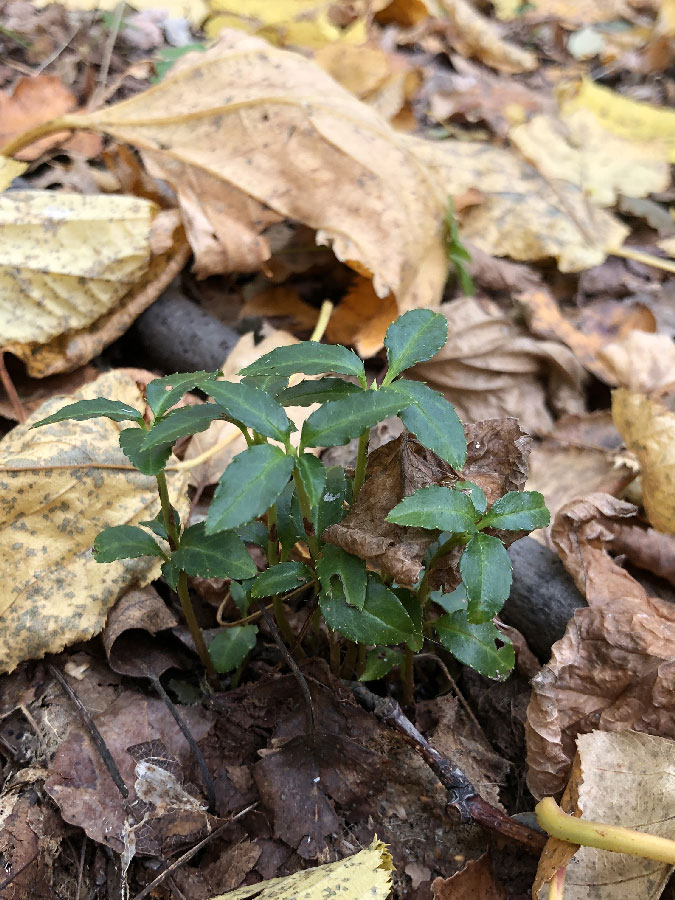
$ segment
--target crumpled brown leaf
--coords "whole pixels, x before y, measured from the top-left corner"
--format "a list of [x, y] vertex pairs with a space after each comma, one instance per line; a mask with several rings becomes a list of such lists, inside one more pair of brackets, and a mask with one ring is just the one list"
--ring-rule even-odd
[[487, 852], [477, 860], [470, 860], [461, 870], [451, 877], [446, 879], [438, 878], [432, 882], [432, 895], [435, 900], [482, 900], [506, 900], [507, 895], [504, 886], [495, 877]]
[[570, 350], [558, 342], [537, 340], [516, 326], [493, 301], [466, 297], [442, 305], [441, 309], [448, 321], [449, 338], [445, 345], [433, 359], [412, 368], [407, 374], [442, 392], [453, 403], [462, 421], [472, 421], [507, 416], [518, 418], [523, 428], [534, 435], [549, 431], [553, 426], [553, 418], [548, 408], [548, 403], [558, 414], [584, 412], [582, 392], [583, 370]]
[[599, 728], [604, 731], [634, 730], [675, 738], [675, 695], [672, 687], [675, 674], [675, 605], [651, 595], [626, 571], [610, 558], [606, 548], [613, 539], [613, 523], [629, 520], [636, 514], [636, 507], [603, 493], [571, 502], [557, 513], [551, 536], [564, 564], [588, 602], [588, 608], [578, 609], [570, 621], [564, 637], [553, 646], [551, 659], [533, 679], [533, 692], [527, 715], [528, 783], [535, 797], [558, 793], [565, 786], [574, 754], [576, 737]]

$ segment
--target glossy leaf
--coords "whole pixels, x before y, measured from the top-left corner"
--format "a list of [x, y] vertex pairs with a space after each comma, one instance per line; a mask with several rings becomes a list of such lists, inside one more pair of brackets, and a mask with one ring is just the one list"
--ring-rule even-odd
[[241, 379], [241, 382], [264, 391], [274, 398], [278, 400], [278, 396], [288, 385], [289, 376], [279, 376], [274, 374], [262, 376], [246, 376]]
[[458, 481], [453, 485], [453, 489], [467, 492], [475, 508], [478, 513], [484, 513], [487, 507], [487, 499], [485, 494], [479, 486], [473, 482], [469, 481]]
[[443, 347], [447, 339], [448, 326], [446, 317], [429, 309], [412, 309], [396, 319], [387, 330], [384, 341], [389, 363], [389, 368], [384, 383], [388, 384], [405, 370], [419, 363], [430, 359]]
[[550, 521], [550, 514], [547, 508], [542, 494], [535, 491], [512, 491], [497, 499], [479, 524], [480, 529], [488, 527], [509, 530], [523, 530], [528, 531], [547, 526]]
[[213, 398], [226, 412], [228, 417], [249, 427], [261, 434], [283, 443], [286, 438], [294, 428], [282, 407], [265, 391], [244, 382], [235, 382], [219, 381], [209, 386], [209, 392]]
[[401, 409], [399, 417], [408, 430], [412, 432], [423, 445], [431, 450], [456, 469], [461, 469], [466, 459], [466, 440], [463, 427], [452, 404], [440, 394], [421, 382], [409, 380], [400, 380], [390, 386], [389, 390], [398, 392], [407, 399], [408, 405]]
[[181, 407], [168, 413], [164, 418], [155, 422], [145, 434], [144, 439], [140, 446], [140, 450], [147, 450], [167, 444], [172, 445], [180, 438], [193, 435], [206, 430], [213, 421], [223, 416], [225, 412], [220, 405], [213, 403]]
[[306, 341], [301, 343], [275, 348], [241, 371], [240, 375], [291, 375], [299, 373], [310, 375], [331, 372], [365, 378], [365, 372], [363, 363], [356, 353], [340, 345], [323, 344], [311, 341]]
[[320, 580], [323, 592], [330, 596], [333, 592], [334, 578], [340, 582], [340, 593], [349, 605], [353, 606], [360, 610], [363, 609], [366, 599], [367, 573], [364, 561], [331, 544], [326, 544], [316, 565], [316, 570]]
[[468, 606], [468, 600], [465, 586], [461, 581], [457, 588], [448, 594], [441, 591], [434, 591], [430, 593], [430, 599], [439, 605], [447, 613], [453, 613], [459, 610], [466, 610]]
[[196, 388], [208, 388], [211, 382], [214, 382], [220, 373], [216, 372], [199, 371], [190, 373], [179, 373], [156, 379], [148, 384], [146, 390], [146, 399], [156, 418], [162, 416], [188, 392]]
[[237, 532], [243, 541], [246, 543], [254, 544], [264, 549], [267, 547], [269, 535], [268, 530], [264, 523], [260, 521], [253, 521], [237, 527]]
[[248, 448], [234, 458], [219, 480], [209, 511], [206, 524], [206, 534], [212, 534], [220, 531], [233, 529], [262, 515], [275, 501], [288, 482], [293, 468], [293, 459], [285, 455], [281, 449], [272, 445], [262, 444]]
[[391, 416], [398, 414], [403, 406], [409, 402], [405, 397], [394, 391], [393, 387], [374, 391], [362, 391], [325, 404], [310, 415], [303, 425], [301, 443], [304, 447], [327, 447], [345, 444], [355, 437], [359, 437], [364, 430]]
[[377, 680], [386, 676], [395, 665], [399, 665], [404, 658], [404, 652], [395, 648], [377, 647], [368, 652], [364, 669], [359, 678], [362, 682]]
[[443, 646], [448, 650], [461, 662], [473, 668], [481, 674], [492, 679], [501, 680], [505, 679], [512, 669], [515, 661], [514, 649], [510, 641], [500, 633], [493, 623], [472, 624], [468, 621], [466, 612], [458, 611], [451, 614], [442, 616], [434, 622], [435, 631]]
[[326, 469], [322, 462], [316, 457], [311, 454], [303, 453], [298, 456], [297, 462], [297, 466], [300, 477], [311, 506], [314, 507], [320, 500], [323, 492], [326, 480]]
[[276, 501], [277, 511], [277, 531], [283, 554], [289, 554], [296, 543], [301, 540], [306, 541], [306, 535], [302, 516], [293, 481], [291, 481], [281, 493]]
[[339, 399], [350, 394], [361, 392], [364, 388], [339, 378], [325, 377], [315, 380], [306, 380], [285, 389], [277, 397], [278, 402], [285, 406], [306, 406], [316, 403], [322, 403]]
[[405, 608], [413, 624], [413, 635], [407, 639], [407, 645], [410, 649], [416, 652], [422, 649], [424, 643], [423, 624], [423, 611], [422, 606], [416, 593], [406, 588], [396, 587], [393, 590]]
[[103, 398], [95, 398], [95, 399], [79, 401], [62, 408], [57, 412], [37, 422], [30, 427], [35, 428], [61, 421], [70, 420], [84, 420], [99, 417], [105, 417], [117, 422], [124, 421], [134, 421], [143, 422], [142, 414], [136, 409], [124, 403]]
[[313, 579], [312, 571], [304, 563], [293, 561], [279, 563], [268, 568], [257, 577], [250, 588], [250, 597], [259, 598], [280, 595], [296, 589], [301, 585], [309, 582]]
[[250, 651], [254, 648], [258, 631], [257, 626], [250, 624], [221, 629], [209, 644], [208, 650], [215, 669], [218, 673], [225, 674], [237, 668], [243, 662]]
[[334, 586], [331, 596], [321, 592], [319, 599], [320, 607], [325, 621], [330, 628], [358, 643], [369, 645], [392, 645], [404, 642], [414, 633], [414, 627], [405, 609], [396, 595], [382, 584], [373, 575], [368, 582], [366, 601], [361, 611], [350, 605]]
[[326, 468], [326, 479], [323, 493], [313, 512], [313, 517], [317, 535], [320, 537], [324, 530], [331, 525], [340, 522], [346, 513], [344, 506], [347, 492], [347, 485], [344, 470], [339, 466]]
[[242, 618], [247, 615], [251, 600], [248, 594], [248, 590], [254, 579], [248, 579], [241, 583], [232, 580], [229, 585], [229, 592]]
[[239, 580], [254, 577], [257, 573], [257, 567], [239, 535], [232, 530], [209, 535], [205, 534], [205, 524], [201, 522], [186, 529], [181, 537], [179, 549], [172, 554], [172, 560], [175, 565], [190, 575], [209, 578], [228, 578]]
[[[160, 537], [168, 541], [168, 536], [165, 529], [163, 513], [161, 508], [153, 519], [140, 522], [139, 524], [147, 528]], [[172, 506], [174, 518], [178, 531], [180, 532], [180, 513]]]
[[469, 497], [462, 493], [443, 486], [429, 486], [418, 490], [413, 494], [405, 498], [391, 510], [387, 516], [387, 521], [404, 526], [415, 527], [459, 533], [475, 531], [476, 512]]
[[164, 469], [172, 451], [171, 443], [156, 446], [148, 450], [140, 449], [148, 432], [143, 428], [132, 427], [121, 431], [119, 437], [119, 443], [123, 452], [132, 463], [143, 475], [157, 475]]
[[512, 577], [512, 566], [508, 553], [499, 539], [480, 533], [473, 536], [468, 543], [460, 559], [459, 569], [465, 587], [468, 600], [468, 622], [477, 623], [489, 621], [501, 610], [510, 592]]
[[96, 561], [100, 563], [107, 563], [117, 560], [151, 556], [164, 557], [165, 555], [152, 536], [139, 527], [130, 525], [120, 525], [107, 528], [100, 532], [95, 539], [93, 550]]

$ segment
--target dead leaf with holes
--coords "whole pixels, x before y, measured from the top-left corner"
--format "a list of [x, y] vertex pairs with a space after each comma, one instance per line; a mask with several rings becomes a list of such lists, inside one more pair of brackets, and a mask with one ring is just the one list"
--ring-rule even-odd
[[[661, 737], [635, 732], [612, 733], [594, 731], [577, 738], [577, 752], [570, 781], [561, 805], [565, 811], [582, 819], [629, 828], [671, 840], [675, 838], [675, 827], [672, 812], [675, 801], [675, 769], [673, 762], [675, 742]], [[533, 890], [534, 900], [548, 900], [550, 881], [561, 866], [567, 866], [564, 883], [564, 900], [658, 900], [673, 870], [672, 865], [635, 856], [573, 845], [550, 837], [541, 857]]]
[[[31, 424], [73, 401], [103, 396], [143, 409], [144, 402], [136, 381], [122, 371], [104, 374], [71, 395], [52, 398], [0, 442], [0, 565], [4, 574], [4, 589], [0, 607], [0, 671], [11, 671], [21, 661], [59, 652], [66, 646], [92, 637], [103, 629], [107, 614], [119, 597], [131, 587], [145, 585], [159, 575], [159, 559], [144, 557], [101, 565], [94, 560], [91, 550], [95, 536], [103, 527], [136, 522], [154, 517], [159, 505], [154, 478], [137, 473], [119, 446], [119, 433], [125, 425], [101, 418], [80, 422], [64, 421], [33, 430]], [[186, 475], [169, 469], [168, 475], [172, 496], [182, 516], [187, 512]]]

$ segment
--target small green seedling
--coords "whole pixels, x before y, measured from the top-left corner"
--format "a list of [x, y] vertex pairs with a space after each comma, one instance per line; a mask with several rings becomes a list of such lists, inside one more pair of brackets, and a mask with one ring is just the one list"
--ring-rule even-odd
[[[427, 385], [400, 377], [408, 368], [433, 357], [448, 339], [446, 317], [428, 310], [413, 310], [396, 319], [384, 338], [389, 366], [381, 384], [368, 382], [362, 359], [345, 347], [309, 341], [272, 350], [242, 371], [239, 383], [218, 380], [218, 372], [198, 372], [158, 378], [147, 386], [147, 402], [155, 418], [148, 426], [136, 408], [101, 398], [72, 404], [33, 426], [98, 416], [136, 423], [120, 432], [120, 447], [139, 471], [156, 477], [161, 509], [155, 520], [104, 529], [95, 540], [94, 553], [99, 563], [145, 555], [161, 557], [164, 579], [176, 590], [200, 657], [210, 677], [239, 667], [255, 644], [257, 628], [248, 613], [251, 603], [270, 601], [282, 636], [294, 645], [298, 639], [287, 621], [283, 598], [302, 592], [315, 627], [321, 614], [332, 635], [331, 660], [335, 671], [368, 679], [384, 677], [397, 663], [412, 686], [412, 656], [427, 640], [439, 643], [463, 662], [492, 678], [505, 678], [514, 663], [513, 647], [492, 622], [511, 590], [511, 564], [503, 544], [494, 532], [531, 530], [548, 524], [549, 516], [542, 496], [535, 492], [508, 492], [489, 508], [480, 486], [461, 480], [452, 487], [432, 485], [407, 496], [388, 513], [388, 522], [432, 531], [438, 538], [417, 585], [400, 585], [366, 568], [365, 561], [322, 539], [327, 527], [343, 520], [364, 484], [370, 430], [382, 420], [397, 415], [422, 444], [459, 472], [467, 458], [464, 430], [452, 404]], [[234, 422], [245, 437], [248, 448], [235, 457], [220, 478], [205, 522], [183, 527], [169, 499], [165, 468], [176, 440], [202, 431], [218, 419]], [[230, 579], [230, 593], [246, 622], [222, 629], [207, 649], [191, 605], [187, 575]], [[459, 567], [462, 582], [449, 594], [430, 589], [432, 572], [458, 546], [464, 547]], [[353, 476], [340, 466], [327, 467], [308, 449], [344, 445], [358, 437], [358, 449]], [[295, 429], [284, 407], [320, 405], [304, 422], [296, 448], [290, 438]], [[212, 399], [201, 405], [174, 408], [185, 393], [198, 387]], [[259, 573], [245, 545], [258, 544], [266, 555], [267, 567]], [[341, 663], [336, 634], [348, 640], [345, 661]], [[297, 375], [321, 377], [289, 383]]]

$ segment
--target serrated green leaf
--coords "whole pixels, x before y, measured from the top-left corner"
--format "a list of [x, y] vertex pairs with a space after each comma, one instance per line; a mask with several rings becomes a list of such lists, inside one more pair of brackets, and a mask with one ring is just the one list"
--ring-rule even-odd
[[444, 609], [446, 613], [453, 613], [459, 610], [466, 610], [468, 605], [468, 600], [465, 586], [461, 581], [457, 588], [450, 593], [444, 593], [441, 591], [432, 591], [429, 596], [432, 601], [436, 603]]
[[313, 517], [317, 534], [320, 538], [324, 530], [331, 525], [340, 522], [346, 513], [345, 506], [345, 501], [347, 493], [347, 485], [344, 470], [339, 466], [326, 468], [326, 478], [324, 490], [320, 499], [313, 511]]
[[459, 568], [466, 591], [468, 602], [467, 616], [470, 623], [479, 623], [489, 621], [501, 610], [510, 592], [512, 577], [512, 566], [508, 553], [499, 539], [479, 532], [468, 542], [460, 560]]
[[228, 417], [249, 427], [261, 434], [283, 443], [294, 427], [282, 407], [266, 392], [243, 382], [218, 381], [209, 386], [209, 392], [215, 401], [225, 410]]
[[252, 598], [259, 598], [280, 595], [296, 589], [301, 585], [312, 581], [313, 577], [311, 569], [301, 562], [291, 561], [279, 563], [268, 568], [257, 577], [251, 587], [249, 592]]
[[266, 550], [269, 537], [269, 533], [267, 528], [263, 522], [259, 521], [253, 521], [238, 527], [237, 532], [243, 541], [246, 543], [254, 544]]
[[[139, 524], [149, 529], [158, 536], [168, 541], [168, 537], [164, 524], [163, 511], [160, 509], [157, 514], [153, 519], [140, 522]], [[178, 532], [180, 533], [180, 525], [181, 521], [179, 511], [172, 507], [174, 518]]]
[[292, 375], [300, 373], [310, 375], [332, 372], [354, 376], [365, 380], [365, 371], [363, 363], [356, 353], [340, 345], [322, 344], [311, 340], [300, 343], [276, 348], [265, 354], [253, 363], [240, 371], [240, 375]]
[[367, 573], [364, 561], [331, 544], [327, 544], [323, 547], [321, 555], [316, 564], [316, 570], [320, 580], [323, 592], [330, 596], [333, 592], [333, 579], [339, 580], [341, 586], [340, 594], [349, 605], [353, 606], [360, 610], [363, 609], [366, 599]]
[[298, 541], [306, 541], [306, 534], [303, 519], [293, 481], [291, 481], [281, 493], [276, 501], [277, 511], [277, 532], [283, 553], [288, 554]]
[[264, 391], [274, 398], [278, 400], [278, 394], [282, 392], [288, 385], [289, 376], [268, 375], [263, 376], [246, 376], [241, 379], [243, 384], [244, 383]]
[[196, 388], [205, 388], [218, 377], [219, 372], [198, 371], [190, 373], [179, 373], [156, 379], [148, 384], [146, 390], [146, 399], [156, 418], [161, 417], [188, 392]]
[[487, 499], [485, 494], [481, 488], [476, 484], [470, 481], [458, 481], [452, 486], [456, 490], [467, 491], [475, 508], [478, 513], [484, 513], [487, 507]]
[[361, 611], [349, 605], [339, 590], [334, 586], [331, 596], [321, 592], [319, 599], [320, 608], [327, 624], [330, 628], [358, 643], [370, 645], [395, 645], [405, 641], [414, 633], [414, 627], [405, 609], [396, 595], [378, 581], [376, 577], [371, 576], [368, 581], [366, 601]]
[[[459, 611], [451, 614], [442, 616], [434, 622], [434, 628], [442, 644], [460, 661], [487, 677], [498, 680], [504, 680], [512, 670], [515, 660], [514, 650], [510, 641], [490, 622], [479, 624], [470, 624], [465, 611]], [[500, 642], [503, 646], [497, 647], [496, 642]]]
[[262, 515], [275, 501], [288, 482], [293, 468], [293, 459], [276, 446], [263, 444], [248, 448], [234, 458], [219, 480], [209, 511], [206, 524], [206, 533], [211, 534], [236, 528]]
[[405, 608], [413, 624], [414, 632], [412, 636], [407, 640], [407, 645], [412, 651], [417, 652], [422, 649], [424, 643], [423, 624], [423, 609], [417, 594], [409, 589], [396, 586], [393, 590]]
[[377, 647], [367, 653], [365, 666], [359, 680], [364, 682], [377, 680], [386, 676], [395, 665], [399, 665], [404, 658], [404, 652], [395, 648]]
[[417, 490], [414, 494], [405, 498], [391, 510], [387, 516], [387, 521], [404, 526], [415, 527], [458, 533], [465, 532], [471, 533], [476, 530], [475, 521], [477, 514], [470, 499], [467, 495], [447, 487], [434, 485]]
[[389, 390], [396, 391], [406, 398], [409, 404], [401, 410], [399, 416], [408, 430], [412, 432], [423, 445], [431, 450], [456, 469], [461, 469], [466, 460], [466, 440], [463, 427], [452, 404], [440, 394], [421, 382], [409, 380], [400, 380], [390, 386]]
[[172, 562], [189, 575], [201, 577], [228, 578], [239, 580], [254, 577], [257, 573], [257, 567], [247, 550], [241, 538], [233, 531], [225, 531], [209, 535], [205, 534], [205, 523], [201, 522], [185, 529], [181, 537], [179, 549], [172, 554]]
[[302, 427], [301, 444], [306, 447], [326, 447], [346, 444], [353, 438], [360, 436], [362, 432], [389, 417], [398, 414], [403, 406], [410, 401], [390, 387], [374, 391], [362, 391], [323, 405], [309, 416]]
[[239, 612], [242, 617], [246, 616], [251, 602], [248, 592], [254, 579], [248, 579], [241, 583], [232, 580], [229, 585], [229, 593]]
[[143, 421], [141, 413], [136, 409], [122, 402], [100, 398], [79, 401], [62, 408], [57, 412], [35, 423], [30, 427], [35, 428], [54, 423], [67, 420], [84, 420], [99, 417], [105, 417], [117, 422], [130, 420], [139, 422]]
[[429, 309], [412, 309], [396, 319], [387, 330], [384, 341], [390, 365], [383, 384], [388, 384], [405, 370], [419, 363], [430, 359], [443, 347], [447, 339], [448, 326], [446, 317]]
[[94, 556], [97, 562], [106, 563], [121, 559], [126, 559], [150, 556], [165, 557], [164, 553], [152, 536], [139, 527], [130, 525], [120, 525], [107, 528], [100, 532], [94, 540]]
[[489, 527], [498, 529], [531, 531], [548, 525], [550, 521], [550, 514], [546, 506], [544, 497], [541, 493], [534, 491], [514, 491], [506, 494], [495, 502], [478, 524], [481, 529]]
[[206, 403], [204, 404], [182, 407], [168, 413], [163, 419], [157, 420], [145, 433], [145, 437], [141, 445], [141, 450], [149, 450], [153, 448], [168, 444], [172, 445], [180, 438], [193, 435], [206, 430], [211, 422], [225, 415], [225, 410], [219, 405], [215, 403]]
[[144, 475], [157, 475], [164, 469], [172, 451], [172, 447], [170, 443], [159, 445], [147, 450], [141, 448], [147, 434], [146, 429], [134, 427], [121, 430], [119, 437], [119, 443], [123, 452], [132, 463]]
[[180, 574], [180, 569], [175, 564], [171, 558], [162, 565], [161, 570], [162, 574], [170, 588], [176, 591], [178, 586], [178, 581]]
[[296, 465], [305, 491], [309, 500], [311, 507], [316, 506], [322, 495], [326, 480], [326, 469], [322, 462], [316, 457], [311, 454], [303, 453], [298, 456]]
[[209, 645], [208, 650], [215, 669], [219, 674], [225, 674], [235, 669], [243, 662], [250, 651], [254, 648], [258, 631], [257, 626], [253, 625], [242, 625], [224, 629], [217, 633]]
[[306, 380], [285, 389], [277, 397], [278, 402], [285, 406], [306, 406], [316, 403], [322, 403], [336, 400], [351, 394], [361, 392], [364, 388], [339, 378], [324, 377], [316, 380]]

